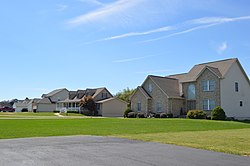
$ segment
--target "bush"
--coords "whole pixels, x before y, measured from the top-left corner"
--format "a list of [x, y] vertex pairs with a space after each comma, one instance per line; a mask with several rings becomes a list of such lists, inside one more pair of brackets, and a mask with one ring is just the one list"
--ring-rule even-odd
[[58, 110], [54, 110], [53, 113], [60, 113], [60, 111]]
[[133, 112], [131, 109], [127, 108], [124, 112], [124, 117], [128, 117], [128, 113]]
[[28, 109], [26, 108], [24, 108], [20, 111], [23, 112], [28, 112]]
[[127, 117], [130, 118], [136, 118], [137, 114], [134, 112], [129, 112]]
[[80, 113], [77, 111], [67, 111], [67, 113]]
[[188, 110], [187, 117], [187, 118], [192, 119], [205, 119], [206, 117], [206, 113], [204, 111], [200, 110], [190, 110], [189, 112]]
[[160, 113], [160, 118], [167, 118], [167, 114], [165, 113]]
[[167, 118], [173, 118], [173, 114], [171, 113], [166, 114], [167, 116]]
[[225, 120], [226, 119], [226, 115], [224, 111], [221, 107], [217, 106], [219, 107], [216, 107], [216, 108], [212, 110], [211, 115], [211, 119], [214, 120]]
[[157, 113], [153, 116], [156, 118], [160, 118], [160, 113]]
[[145, 114], [143, 113], [138, 113], [137, 116], [139, 118], [146, 118]]

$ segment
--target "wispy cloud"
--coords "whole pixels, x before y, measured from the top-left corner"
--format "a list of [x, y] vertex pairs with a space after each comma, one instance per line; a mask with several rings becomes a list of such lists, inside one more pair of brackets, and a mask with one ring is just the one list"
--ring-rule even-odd
[[145, 71], [141, 71], [135, 73], [137, 74], [155, 74], [164, 73], [172, 71], [167, 69], [161, 69], [163, 70], [159, 70]]
[[77, 0], [84, 3], [86, 3], [95, 5], [99, 5], [103, 6], [105, 4], [97, 0]]
[[[167, 26], [150, 30], [149, 31], [139, 32], [131, 32], [119, 35], [109, 37], [97, 40], [93, 42], [90, 43], [92, 43], [104, 41], [113, 40], [131, 37], [136, 36], [143, 36], [152, 34], [157, 33], [166, 32], [181, 29], [185, 28], [187, 29], [177, 32], [171, 33], [167, 35], [156, 38], [145, 40], [138, 43], [144, 43], [156, 41], [161, 40], [175, 36], [181, 35], [195, 31], [208, 28], [214, 26], [225, 23], [240, 21], [246, 20], [250, 20], [250, 16], [244, 16], [242, 17], [237, 17], [233, 18], [225, 17], [204, 17], [202, 18], [189, 20], [176, 25]], [[199, 25], [197, 26], [194, 25]]]
[[140, 4], [143, 0], [138, 0], [134, 1], [128, 0], [119, 0], [112, 3], [104, 5], [104, 6], [94, 11], [87, 13], [72, 19], [67, 22], [67, 23], [71, 25], [76, 26], [90, 22], [96, 21], [98, 20], [105, 21], [105, 17], [106, 18], [110, 16], [118, 16], [118, 18], [121, 13], [126, 13], [127, 10], [132, 8], [135, 7]]
[[174, 29], [176, 28], [169, 26], [165, 26], [167, 27], [163, 27], [156, 29], [152, 30], [143, 32], [132, 32], [120, 35], [109, 37], [102, 39], [103, 41], [107, 40], [111, 40], [123, 38], [136, 36], [151, 35], [149, 34], [164, 32], [169, 31]]
[[227, 42], [222, 42], [217, 49], [217, 53], [220, 54], [221, 54], [225, 51], [227, 50], [228, 46]]
[[61, 12], [65, 11], [68, 7], [68, 5], [61, 4], [57, 4], [57, 8], [56, 11]]
[[149, 58], [152, 57], [158, 56], [156, 55], [150, 55], [148, 56], [137, 57], [133, 58], [123, 59], [113, 61], [113, 63], [122, 63], [136, 61]]

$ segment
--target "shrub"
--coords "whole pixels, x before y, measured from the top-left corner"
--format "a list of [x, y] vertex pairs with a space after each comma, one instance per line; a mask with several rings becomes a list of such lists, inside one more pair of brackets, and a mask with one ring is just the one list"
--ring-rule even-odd
[[54, 110], [53, 113], [60, 113], [60, 111], [58, 110]]
[[67, 113], [80, 113], [77, 111], [67, 111]]
[[166, 114], [167, 116], [167, 118], [173, 118], [173, 114], [171, 113]]
[[200, 110], [190, 110], [189, 112], [188, 110], [187, 117], [187, 118], [192, 119], [205, 119], [206, 117], [206, 113], [204, 111]]
[[145, 114], [143, 113], [138, 113], [137, 116], [139, 118], [146, 118]]
[[127, 117], [130, 118], [136, 118], [137, 114], [134, 112], [129, 112]]
[[28, 112], [28, 109], [26, 108], [24, 108], [20, 111], [23, 112]]
[[156, 118], [160, 118], [160, 113], [157, 113], [153, 116]]
[[167, 118], [167, 114], [165, 113], [161, 113], [160, 116], [160, 118]]
[[217, 106], [219, 107], [216, 107], [216, 108], [212, 110], [211, 115], [211, 119], [214, 120], [225, 120], [226, 119], [226, 115], [224, 111], [221, 107]]
[[128, 117], [128, 113], [133, 112], [130, 108], [127, 108], [124, 112], [124, 117]]

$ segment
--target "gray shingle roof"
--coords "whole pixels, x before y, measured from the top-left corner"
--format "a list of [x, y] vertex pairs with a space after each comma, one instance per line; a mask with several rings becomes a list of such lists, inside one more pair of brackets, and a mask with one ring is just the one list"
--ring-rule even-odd
[[173, 78], [177, 79], [181, 82], [189, 82], [196, 81], [197, 78], [203, 70], [207, 68], [208, 69], [210, 70], [220, 78], [223, 78], [229, 69], [232, 65], [233, 63], [237, 61], [237, 58], [231, 58], [233, 59], [219, 60], [221, 61], [210, 62], [196, 65], [187, 73], [174, 75], [166, 76], [169, 78]]
[[43, 97], [49, 97], [53, 96], [58, 93], [64, 90], [68, 90], [65, 88], [61, 88], [63, 89], [58, 89], [54, 90], [51, 92], [47, 94], [44, 94]]
[[150, 75], [149, 78], [151, 78], [154, 83], [170, 98], [178, 98], [182, 99], [181, 95], [180, 97], [179, 85], [179, 81], [176, 79], [166, 77], [154, 76]]

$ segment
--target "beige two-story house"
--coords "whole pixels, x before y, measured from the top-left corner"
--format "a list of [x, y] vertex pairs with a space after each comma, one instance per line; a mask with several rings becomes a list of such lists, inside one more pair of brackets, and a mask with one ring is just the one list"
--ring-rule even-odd
[[233, 59], [229, 59], [206, 63], [195, 65], [188, 73], [166, 76], [167, 77], [152, 76], [148, 76], [141, 86], [140, 85], [131, 97], [131, 109], [137, 112], [159, 112], [173, 113], [174, 116], [178, 116], [190, 110], [197, 109], [207, 111], [208, 113], [217, 106], [221, 106], [225, 111], [227, 116], [239, 119], [250, 119], [250, 82], [248, 77], [238, 59], [234, 58]]

